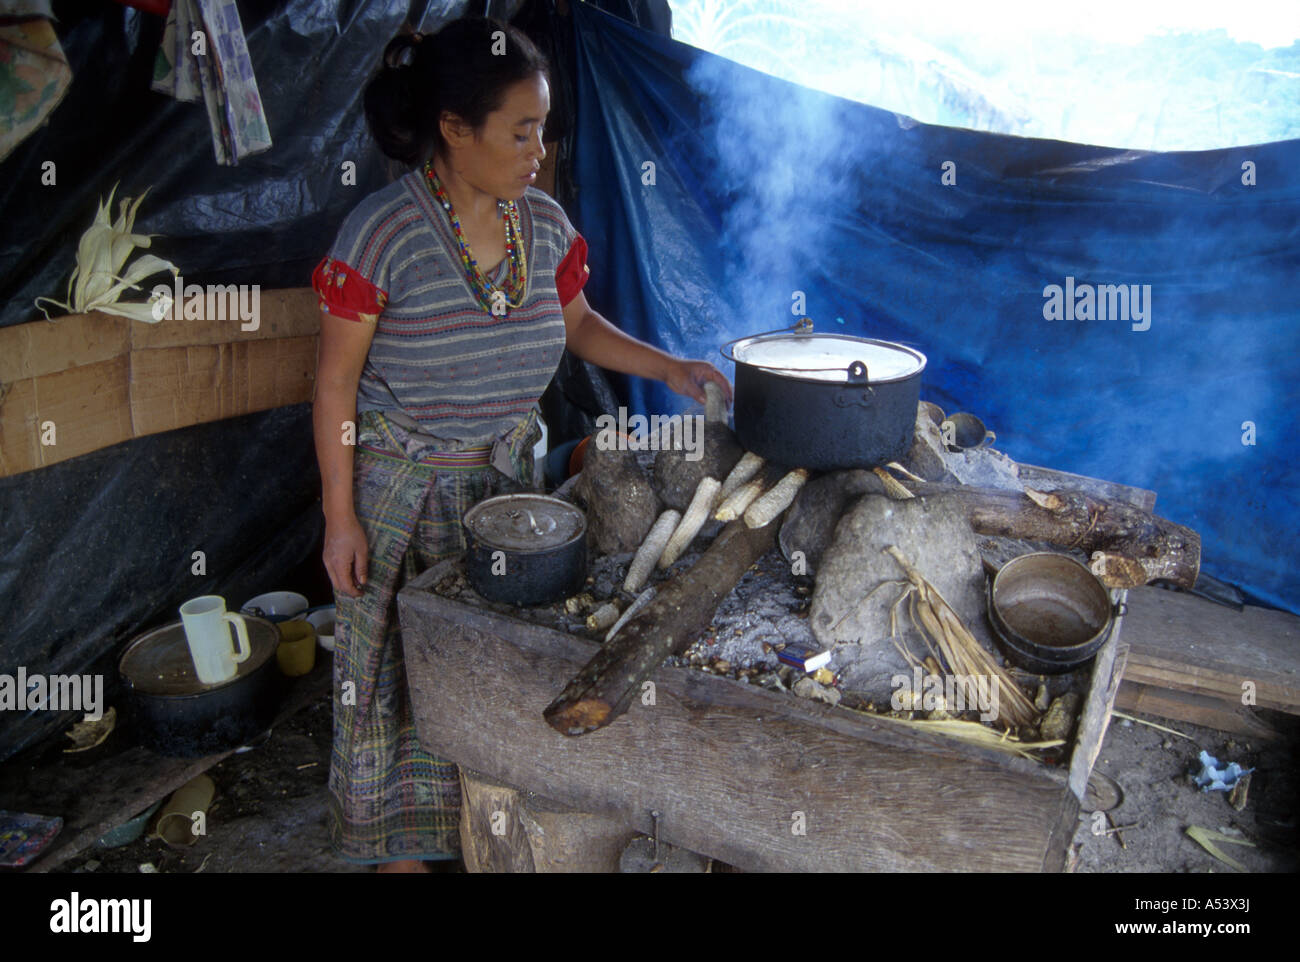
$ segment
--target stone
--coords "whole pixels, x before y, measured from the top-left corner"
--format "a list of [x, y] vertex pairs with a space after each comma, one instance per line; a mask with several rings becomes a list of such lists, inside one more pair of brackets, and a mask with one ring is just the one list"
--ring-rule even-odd
[[847, 469], [826, 473], [806, 483], [801, 489], [786, 515], [779, 534], [778, 543], [785, 558], [793, 563], [795, 551], [802, 552], [806, 567], [806, 574], [814, 575], [844, 511], [854, 499], [866, 493], [884, 494], [883, 482], [873, 472], [862, 469]]
[[[897, 502], [880, 495], [864, 494], [841, 517], [829, 546], [822, 555], [808, 622], [819, 644], [833, 651], [843, 687], [887, 705], [895, 686], [890, 683], [896, 674], [911, 676], [911, 668], [891, 640], [890, 612], [905, 588], [903, 571], [885, 549], [892, 545], [938, 590], [978, 641], [992, 652], [992, 638], [984, 615], [986, 583], [978, 548], [978, 539], [968, 525], [963, 507], [940, 494]], [[918, 659], [928, 654], [923, 635], [911, 623], [904, 604], [898, 608], [898, 641]]]
[[838, 704], [841, 698], [840, 692], [835, 689], [821, 685], [809, 676], [805, 675], [797, 680], [792, 687], [792, 692], [799, 697], [821, 701], [834, 707]]
[[1039, 725], [1041, 737], [1044, 741], [1067, 740], [1074, 726], [1080, 703], [1080, 696], [1074, 692], [1068, 692], [1055, 699], [1048, 708]]
[[614, 555], [634, 552], [641, 545], [663, 507], [647, 474], [639, 462], [635, 450], [602, 449], [593, 443], [588, 446], [579, 483], [574, 491], [587, 507], [588, 535], [591, 543], [600, 554]]
[[927, 481], [936, 482], [950, 482], [954, 480], [947, 472], [945, 461], [947, 452], [942, 440], [940, 428], [929, 411], [934, 406], [922, 401], [918, 405], [913, 441], [911, 447], [900, 463], [913, 473]]
[[[730, 428], [722, 422], [704, 422], [702, 450], [693, 452], [679, 448], [665, 447], [658, 452], [654, 462], [653, 479], [655, 492], [667, 508], [683, 511], [688, 507], [703, 477], [712, 477], [722, 483], [745, 451]], [[694, 461], [687, 457], [696, 453], [702, 455]]]

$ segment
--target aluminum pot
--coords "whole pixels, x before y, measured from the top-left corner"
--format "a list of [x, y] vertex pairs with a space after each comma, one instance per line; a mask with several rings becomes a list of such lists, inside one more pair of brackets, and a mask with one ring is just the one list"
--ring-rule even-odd
[[571, 503], [545, 495], [524, 493], [503, 495], [484, 500], [467, 511], [463, 519], [467, 550], [467, 576], [474, 589], [487, 600], [519, 605], [536, 605], [554, 602], [575, 595], [585, 583], [588, 568], [586, 515]]
[[988, 592], [988, 613], [997, 640], [1007, 658], [1023, 668], [1039, 674], [1055, 674], [1073, 670], [1090, 661], [1111, 634], [1115, 618], [1124, 613], [1124, 605], [1112, 603], [1109, 591], [1084, 565], [1067, 556], [1050, 552], [1036, 552], [1015, 558], [1004, 565], [990, 581]]
[[234, 679], [210, 685], [198, 681], [180, 620], [143, 634], [129, 644], [119, 661], [119, 672], [125, 690], [127, 713], [142, 743], [157, 753], [170, 756], [198, 757], [237, 747], [270, 727], [283, 697], [284, 681], [274, 658], [280, 637], [275, 625], [263, 618], [245, 615], [252, 655], [238, 666]]
[[722, 346], [722, 355], [735, 362], [734, 413], [736, 436], [745, 448], [779, 464], [816, 470], [875, 467], [903, 457], [912, 444], [925, 356], [916, 350], [893, 342], [835, 334], [813, 334], [811, 322], [802, 322], [791, 331], [742, 338]]

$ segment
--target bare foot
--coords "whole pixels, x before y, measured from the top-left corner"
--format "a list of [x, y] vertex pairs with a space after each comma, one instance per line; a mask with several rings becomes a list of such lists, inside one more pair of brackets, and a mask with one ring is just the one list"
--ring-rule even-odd
[[376, 873], [430, 873], [431, 869], [424, 861], [406, 859], [380, 863], [376, 867]]

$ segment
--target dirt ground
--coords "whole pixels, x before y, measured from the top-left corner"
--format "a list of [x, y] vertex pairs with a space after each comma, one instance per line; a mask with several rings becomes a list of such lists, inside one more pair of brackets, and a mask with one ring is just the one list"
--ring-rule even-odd
[[[1119, 784], [1125, 798], [1110, 814], [1112, 826], [1135, 826], [1122, 832], [1123, 846], [1114, 835], [1095, 835], [1090, 813], [1084, 813], [1073, 841], [1078, 872], [1138, 872], [1193, 873], [1235, 871], [1214, 858], [1185, 833], [1188, 827], [1199, 826], [1242, 838], [1255, 846], [1216, 842], [1223, 853], [1241, 863], [1249, 872], [1295, 872], [1300, 866], [1300, 838], [1297, 831], [1300, 761], [1293, 719], [1289, 741], [1260, 744], [1241, 737], [1161, 719], [1150, 719], [1191, 737], [1186, 739], [1141, 724], [1113, 718], [1094, 770], [1109, 776]], [[1254, 767], [1243, 811], [1235, 811], [1222, 791], [1201, 792], [1187, 774], [1200, 768], [1198, 756], [1202, 748], [1224, 765], [1234, 760], [1246, 768]]]
[[[1300, 865], [1295, 811], [1300, 767], [1295, 738], [1286, 743], [1252, 744], [1223, 733], [1157, 720], [1191, 737], [1186, 739], [1142, 725], [1113, 719], [1095, 768], [1118, 781], [1124, 797], [1106, 825], [1133, 826], [1122, 831], [1123, 846], [1115, 835], [1094, 835], [1091, 814], [1084, 813], [1073, 841], [1075, 872], [1232, 872], [1185, 834], [1193, 824], [1241, 836], [1255, 845], [1222, 845], [1223, 850], [1253, 872], [1295, 872]], [[171, 849], [159, 840], [144, 839], [114, 850], [91, 849], [64, 864], [62, 872], [135, 873], [148, 863], [161, 873], [318, 872], [366, 872], [370, 868], [346, 863], [334, 856], [328, 840], [327, 780], [331, 732], [330, 703], [322, 697], [276, 728], [265, 741], [209, 770], [218, 790], [207, 823], [208, 834], [187, 850]], [[1234, 811], [1223, 792], [1202, 793], [1188, 778], [1202, 746], [1221, 761], [1256, 767], [1244, 811]], [[435, 863], [437, 871], [463, 871], [458, 861]]]

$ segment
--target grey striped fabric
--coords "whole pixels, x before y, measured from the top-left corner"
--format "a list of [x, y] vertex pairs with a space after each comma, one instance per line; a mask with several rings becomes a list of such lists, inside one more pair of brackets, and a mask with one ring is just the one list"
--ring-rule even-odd
[[[519, 204], [522, 232], [528, 263], [528, 285], [523, 305], [496, 317], [483, 308], [469, 286], [447, 212], [435, 200], [418, 168], [363, 200], [345, 220], [323, 265], [326, 275], [346, 264], [347, 283], [372, 284], [383, 308], [360, 381], [357, 411], [376, 410], [409, 428], [442, 441], [446, 451], [481, 445], [506, 433], [525, 417], [547, 386], [557, 368], [565, 343], [565, 327], [555, 281], [556, 270], [578, 235], [560, 206], [542, 191], [529, 187]], [[330, 310], [332, 284], [321, 284], [322, 310]], [[344, 303], [357, 304], [355, 289], [348, 300], [338, 295], [339, 316], [349, 316]], [[495, 286], [503, 281], [509, 266], [505, 261], [489, 279]]]

